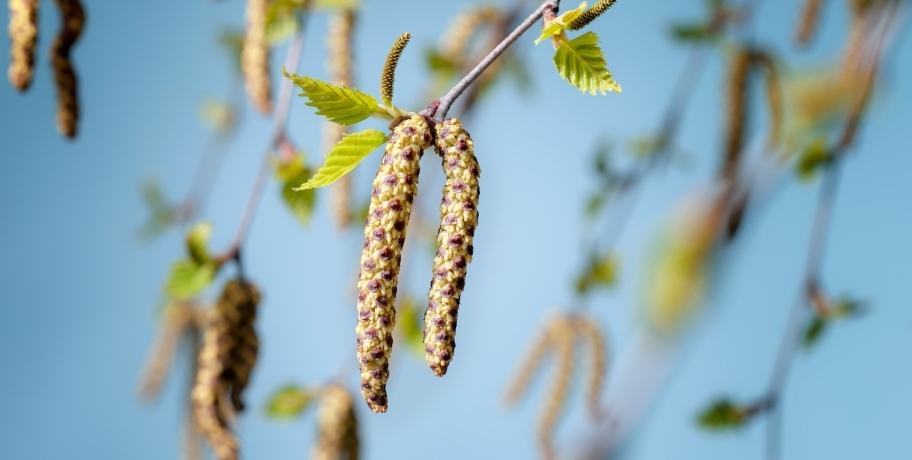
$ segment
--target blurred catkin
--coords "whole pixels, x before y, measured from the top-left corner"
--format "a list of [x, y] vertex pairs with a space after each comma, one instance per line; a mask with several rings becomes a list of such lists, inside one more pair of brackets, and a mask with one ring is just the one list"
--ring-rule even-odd
[[[348, 87], [353, 86], [353, 59], [352, 44], [356, 13], [350, 9], [343, 9], [332, 16], [330, 21], [327, 35], [328, 63], [330, 78], [335, 84]], [[332, 202], [332, 211], [338, 228], [343, 229], [349, 226], [353, 222], [351, 199], [352, 180], [350, 175], [345, 175], [333, 185], [331, 198]], [[327, 122], [324, 128], [324, 150], [328, 151], [340, 141], [346, 132], [346, 127], [337, 123]]]
[[783, 90], [779, 71], [776, 62], [770, 54], [761, 50], [754, 50], [751, 54], [752, 67], [763, 69], [765, 76], [765, 92], [769, 115], [770, 125], [767, 140], [767, 147], [772, 148], [778, 145], [781, 141], [784, 122], [784, 112], [782, 96]]
[[554, 372], [553, 381], [549, 389], [538, 419], [537, 435], [543, 459], [550, 460], [556, 458], [553, 443], [554, 434], [556, 425], [564, 409], [573, 373], [574, 355], [574, 333], [572, 325], [567, 318], [561, 317], [554, 321], [550, 328], [551, 339], [556, 353], [556, 368]]
[[77, 135], [79, 116], [78, 82], [76, 73], [70, 57], [72, 48], [78, 40], [83, 30], [85, 19], [84, 10], [79, 0], [54, 0], [61, 14], [61, 28], [52, 46], [51, 59], [57, 92], [57, 127], [59, 132], [68, 138], [73, 138]]
[[495, 20], [499, 17], [499, 12], [496, 8], [489, 6], [480, 6], [468, 9], [456, 16], [445, 33], [441, 42], [441, 54], [452, 62], [457, 63], [461, 63], [467, 58], [466, 54], [472, 39], [482, 26]]
[[589, 8], [582, 14], [571, 22], [569, 25], [569, 30], [578, 30], [586, 26], [610, 8], [616, 3], [616, 0], [600, 0], [595, 4]]
[[400, 58], [411, 37], [410, 33], [406, 32], [399, 36], [390, 49], [386, 58], [381, 75], [380, 88], [381, 97], [384, 104], [388, 105], [392, 105], [394, 89], [395, 73]]
[[535, 375], [542, 366], [544, 360], [551, 350], [553, 340], [550, 329], [546, 326], [536, 338], [527, 352], [507, 389], [503, 399], [505, 404], [509, 406], [516, 404], [529, 387]]
[[195, 418], [199, 428], [209, 442], [218, 460], [232, 460], [238, 457], [237, 440], [230, 429], [230, 420], [234, 411], [244, 410], [241, 395], [248, 382], [252, 368], [255, 364], [258, 345], [253, 327], [260, 296], [258, 289], [253, 285], [240, 280], [232, 280], [226, 284], [207, 325], [199, 357], [197, 377], [192, 394]]
[[199, 333], [199, 325], [196, 318], [199, 314], [197, 307], [189, 303], [183, 302], [169, 305], [165, 308], [157, 339], [147, 359], [139, 389], [140, 396], [147, 400], [152, 400], [159, 395], [164, 379], [173, 360], [177, 348], [182, 338], [191, 336]]
[[817, 30], [823, 2], [823, 0], [805, 0], [799, 18], [800, 18], [795, 35], [795, 40], [798, 45], [803, 46], [807, 46], [812, 40]]
[[360, 368], [362, 395], [373, 412], [385, 412], [387, 408], [386, 384], [389, 374], [389, 363], [395, 320], [395, 303], [401, 256], [413, 200], [417, 190], [420, 159], [424, 151], [432, 143], [432, 132], [427, 120], [423, 116], [413, 115], [396, 125], [388, 142], [374, 181], [365, 230], [358, 285], [357, 351]]
[[26, 90], [30, 85], [33, 77], [35, 57], [35, 51], [37, 40], [37, 28], [39, 4], [38, 0], [9, 0], [8, 4], [10, 16], [8, 30], [10, 38], [10, 62], [8, 70], [8, 77], [11, 84], [20, 91]]
[[272, 111], [271, 86], [269, 67], [269, 45], [266, 35], [266, 17], [269, 4], [269, 0], [247, 0], [246, 11], [246, 28], [241, 55], [241, 67], [249, 99], [255, 108], [263, 114], [267, 114]]
[[327, 387], [321, 391], [320, 407], [317, 415], [318, 431], [317, 441], [312, 450], [311, 455], [311, 460], [359, 460], [359, 448], [358, 421], [352, 397], [346, 388], [340, 385], [334, 384]]
[[604, 335], [598, 324], [590, 318], [582, 317], [575, 317], [574, 322], [574, 327], [580, 339], [589, 347], [589, 379], [587, 383], [587, 403], [589, 414], [593, 419], [597, 419], [602, 415], [601, 404], [601, 395], [603, 388], [606, 369], [606, 347]]
[[726, 109], [723, 159], [719, 174], [720, 178], [732, 182], [738, 173], [738, 167], [744, 143], [745, 128], [748, 111], [747, 105], [748, 99], [747, 89], [751, 60], [750, 50], [746, 48], [739, 48], [734, 53], [729, 64], [725, 103]]
[[473, 239], [478, 221], [479, 181], [480, 169], [474, 153], [474, 144], [469, 134], [458, 119], [450, 119], [438, 124], [435, 147], [441, 158], [446, 180], [444, 185], [440, 209], [440, 224], [437, 235], [437, 250], [433, 263], [432, 278], [425, 317], [424, 341], [426, 362], [437, 376], [444, 376], [454, 353], [458, 310], [468, 267], [473, 255]]

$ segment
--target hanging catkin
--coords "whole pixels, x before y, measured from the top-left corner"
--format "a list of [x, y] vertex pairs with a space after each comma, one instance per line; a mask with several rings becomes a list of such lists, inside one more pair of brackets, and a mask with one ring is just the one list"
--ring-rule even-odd
[[359, 450], [358, 423], [352, 397], [346, 388], [340, 385], [335, 384], [327, 387], [321, 391], [319, 411], [317, 415], [318, 435], [316, 443], [312, 450], [311, 455], [311, 460], [359, 460]]
[[784, 117], [782, 97], [782, 89], [780, 77], [777, 64], [771, 55], [764, 51], [760, 50], [755, 50], [751, 52], [751, 61], [753, 67], [762, 69], [765, 74], [765, 91], [770, 123], [769, 132], [767, 139], [767, 147], [771, 149], [778, 145], [781, 139], [781, 134], [783, 129]]
[[147, 360], [140, 385], [139, 393], [144, 399], [151, 400], [159, 395], [164, 379], [173, 360], [178, 346], [182, 338], [198, 333], [198, 324], [196, 318], [200, 314], [197, 307], [190, 303], [183, 302], [168, 305], [163, 313], [159, 334]]
[[85, 18], [83, 8], [79, 0], [54, 0], [61, 14], [61, 28], [52, 46], [51, 58], [57, 92], [57, 128], [60, 133], [69, 138], [74, 138], [78, 130], [79, 108], [77, 76], [70, 56], [72, 48], [78, 40], [82, 32]]
[[[355, 17], [356, 13], [350, 9], [344, 9], [333, 15], [330, 21], [327, 35], [328, 55], [328, 64], [331, 80], [338, 85], [349, 87], [353, 85], [353, 55], [352, 48]], [[351, 175], [345, 175], [333, 185], [331, 198], [333, 214], [338, 228], [342, 229], [348, 227], [352, 222], [351, 187]], [[340, 141], [347, 131], [345, 126], [332, 122], [327, 122], [324, 128], [324, 150], [328, 151]]]
[[271, 86], [269, 67], [269, 44], [266, 37], [266, 17], [269, 4], [269, 0], [247, 0], [246, 13], [246, 28], [241, 55], [241, 66], [249, 99], [255, 108], [263, 114], [267, 114], [272, 111]]
[[483, 26], [495, 20], [499, 17], [499, 12], [496, 8], [489, 6], [481, 6], [468, 9], [457, 16], [450, 25], [441, 41], [441, 54], [452, 62], [457, 63], [463, 62], [467, 57], [466, 53], [473, 37], [479, 30]]
[[385, 412], [387, 408], [386, 384], [389, 373], [389, 362], [395, 319], [395, 302], [401, 255], [413, 200], [417, 191], [420, 157], [432, 141], [432, 132], [427, 120], [423, 116], [414, 115], [395, 126], [389, 140], [373, 185], [365, 233], [358, 285], [357, 351], [360, 368], [362, 395], [373, 412]]
[[539, 416], [537, 431], [537, 435], [543, 458], [547, 460], [555, 459], [553, 440], [556, 425], [564, 408], [573, 373], [574, 353], [574, 333], [572, 325], [568, 319], [563, 317], [557, 319], [551, 326], [551, 340], [556, 352], [556, 368], [554, 372], [553, 381], [548, 391], [545, 402]]
[[446, 176], [440, 210], [440, 224], [437, 235], [437, 250], [433, 264], [432, 278], [425, 317], [424, 341], [426, 362], [437, 376], [444, 376], [454, 353], [458, 310], [468, 267], [473, 255], [473, 239], [478, 220], [479, 180], [480, 170], [474, 152], [473, 140], [457, 118], [438, 123], [435, 148], [442, 159], [442, 165]]
[[545, 358], [551, 350], [553, 340], [550, 329], [547, 326], [534, 341], [515, 374], [515, 376], [509, 385], [503, 399], [505, 404], [509, 406], [516, 404], [530, 386], [531, 382], [538, 371], [540, 369]]
[[258, 346], [253, 326], [260, 295], [256, 287], [242, 280], [232, 280], [226, 284], [207, 325], [199, 358], [197, 377], [192, 394], [195, 418], [200, 430], [206, 437], [219, 460], [234, 460], [238, 455], [237, 441], [229, 426], [234, 411], [243, 411], [241, 395], [247, 384], [255, 361]]
[[601, 403], [601, 395], [604, 382], [606, 367], [606, 349], [604, 335], [596, 322], [590, 318], [578, 317], [574, 319], [574, 326], [580, 339], [588, 346], [590, 362], [589, 377], [587, 384], [587, 402], [589, 414], [594, 420], [602, 416]]
[[809, 44], [817, 31], [823, 0], [805, 0], [799, 18], [800, 18], [795, 35], [795, 40], [798, 45], [805, 46]]
[[748, 110], [746, 106], [748, 101], [747, 87], [751, 61], [751, 52], [745, 48], [738, 48], [732, 57], [729, 66], [726, 93], [726, 116], [725, 120], [723, 161], [719, 172], [720, 180], [733, 181], [737, 175], [740, 158], [744, 144], [745, 128], [747, 121]]
[[10, 62], [8, 72], [8, 78], [13, 87], [21, 91], [26, 90], [30, 85], [33, 77], [35, 57], [35, 51], [37, 40], [37, 27], [39, 4], [38, 0], [9, 0], [8, 3], [10, 16], [8, 30], [10, 38]]

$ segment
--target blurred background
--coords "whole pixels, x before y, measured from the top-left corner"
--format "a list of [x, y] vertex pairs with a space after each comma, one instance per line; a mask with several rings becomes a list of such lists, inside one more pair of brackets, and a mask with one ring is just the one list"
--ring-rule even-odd
[[[172, 227], [156, 238], [141, 237], [140, 229], [150, 216], [139, 190], [154, 180], [170, 200], [179, 200], [191, 186], [194, 168], [214, 136], [201, 112], [240, 88], [237, 74], [221, 40], [226, 29], [243, 27], [243, 1], [104, 2], [86, 1], [87, 29], [73, 52], [83, 107], [78, 139], [67, 141], [54, 132], [55, 97], [47, 50], [60, 20], [51, 2], [42, 2], [36, 77], [28, 94], [0, 84], [0, 201], [3, 207], [1, 275], [4, 318], [1, 324], [0, 459], [156, 459], [180, 457], [190, 356], [180, 353], [158, 400], [146, 405], [136, 394], [147, 352], [155, 340], [169, 266], [184, 256], [182, 231]], [[548, 384], [546, 375], [515, 410], [501, 404], [502, 393], [526, 348], [550, 315], [574, 303], [576, 277], [589, 256], [588, 236], [609, 238], [615, 215], [628, 220], [615, 246], [616, 280], [586, 296], [589, 313], [607, 333], [610, 382], [615, 382], [619, 359], [642, 340], [644, 288], [657, 245], [682, 200], [711, 185], [721, 147], [727, 50], [724, 44], [699, 45], [672, 38], [672, 25], [705, 21], [708, 6], [700, 0], [668, 2], [622, 0], [592, 25], [623, 94], [583, 96], [554, 72], [550, 44], [533, 45], [537, 26], [514, 46], [529, 75], [527, 86], [510, 77], [498, 82], [466, 120], [483, 171], [479, 229], [460, 314], [457, 354], [445, 378], [433, 377], [419, 356], [398, 345], [391, 368], [389, 413], [372, 414], [355, 398], [366, 459], [536, 458], [535, 421]], [[783, 459], [912, 459], [908, 422], [912, 368], [902, 352], [912, 347], [908, 286], [912, 244], [909, 119], [912, 114], [912, 49], [903, 26], [897, 28], [857, 143], [846, 157], [822, 274], [831, 293], [860, 299], [867, 306], [865, 315], [830, 327], [813, 349], [798, 349], [780, 407], [784, 415]], [[775, 181], [713, 273], [714, 290], [687, 329], [663, 344], [661, 371], [643, 414], [615, 453], [626, 459], [765, 459], [765, 421], [761, 417], [733, 430], [705, 430], [696, 419], [720, 395], [746, 402], [764, 393], [788, 319], [800, 291], [820, 177], [801, 179], [789, 170]], [[285, 384], [318, 385], [340, 374], [353, 390], [358, 386], [353, 366], [354, 286], [362, 230], [337, 231], [330, 214], [329, 194], [322, 190], [306, 227], [285, 208], [280, 184], [270, 179], [244, 249], [245, 272], [264, 292], [257, 327], [263, 347], [237, 430], [245, 458], [293, 459], [307, 456], [316, 432], [312, 410], [289, 421], [275, 421], [264, 412], [271, 395]], [[427, 103], [430, 75], [424, 58], [452, 17], [477, 2], [366, 1], [362, 2], [355, 38], [355, 85], [374, 95], [388, 45], [404, 30], [413, 34], [397, 73], [397, 105], [417, 111]], [[706, 70], [687, 91], [692, 93], [668, 164], [643, 180], [630, 215], [608, 208], [599, 225], [586, 223], [585, 204], [600, 182], [592, 167], [594, 153], [608, 144], [620, 164], [630, 163], [630, 142], [656, 132], [679, 77], [696, 45], [705, 47]], [[806, 50], [792, 44], [801, 2], [758, 1], [751, 28], [733, 28], [729, 38], [759, 44], [780, 56], [783, 75], [801, 74], [839, 60], [851, 19], [843, 2], [826, 2], [817, 37]], [[212, 249], [229, 246], [271, 135], [270, 121], [241, 100], [236, 132], [219, 154], [222, 163], [199, 219], [213, 224]], [[288, 132], [313, 167], [323, 159], [322, 119], [295, 97]], [[317, 10], [307, 18], [300, 74], [326, 79], [326, 11]], [[584, 384], [576, 383], [556, 439], [562, 450], [590, 442], [593, 428], [583, 411]], [[418, 238], [402, 272], [400, 294], [422, 299], [430, 271], [431, 253]], [[434, 226], [441, 176], [435, 155], [425, 155], [420, 197], [423, 215]], [[381, 155], [374, 154], [354, 173], [356, 201], [363, 202]], [[765, 117], [761, 92], [755, 91], [755, 117], [749, 133], [750, 152], [762, 148]], [[271, 55], [276, 85], [286, 42]], [[9, 37], [0, 38], [0, 59], [8, 60]], [[609, 384], [607, 401], [626, 399]], [[385, 130], [385, 122], [367, 121], [362, 126]], [[203, 297], [218, 294], [218, 282]]]

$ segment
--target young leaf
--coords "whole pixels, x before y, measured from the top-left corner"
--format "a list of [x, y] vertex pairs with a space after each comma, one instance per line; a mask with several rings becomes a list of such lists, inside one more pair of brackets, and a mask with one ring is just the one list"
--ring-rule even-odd
[[397, 309], [397, 322], [396, 326], [399, 337], [405, 342], [409, 350], [413, 352], [420, 357], [424, 358], [423, 326], [420, 317], [420, 310], [416, 301], [412, 296], [408, 296], [399, 302]]
[[554, 63], [560, 75], [581, 91], [593, 95], [600, 93], [604, 95], [608, 92], [621, 92], [621, 87], [613, 78], [607, 67], [606, 61], [598, 44], [598, 36], [593, 32], [588, 32], [572, 40], [561, 40], [554, 55]]
[[819, 168], [828, 165], [832, 159], [832, 155], [827, 148], [823, 139], [817, 139], [805, 148], [801, 154], [796, 165], [797, 172], [800, 178], [804, 180], [809, 180], [814, 177]]
[[217, 265], [213, 260], [202, 264], [198, 264], [190, 260], [182, 260], [173, 264], [167, 281], [165, 287], [166, 292], [171, 298], [179, 300], [185, 300], [199, 293], [211, 283], [214, 278], [217, 267]]
[[589, 264], [580, 276], [576, 279], [576, 291], [580, 294], [585, 294], [597, 287], [610, 287], [615, 284], [617, 277], [617, 260], [615, 256], [611, 254], [607, 254], [600, 257], [593, 257]]
[[346, 135], [330, 150], [324, 163], [318, 170], [314, 176], [293, 190], [299, 191], [326, 186], [332, 183], [352, 170], [372, 151], [387, 141], [386, 135], [381, 131], [369, 129], [355, 133]]
[[186, 235], [186, 243], [189, 257], [195, 264], [202, 264], [208, 262], [211, 258], [207, 247], [211, 235], [212, 229], [211, 225], [206, 222], [202, 222], [193, 226]]
[[302, 225], [306, 226], [309, 222], [312, 215], [315, 204], [316, 198], [315, 190], [309, 189], [301, 191], [296, 190], [297, 185], [308, 179], [313, 171], [307, 168], [303, 168], [298, 174], [282, 184], [282, 196], [286, 205]]
[[265, 412], [267, 416], [274, 419], [289, 420], [301, 415], [308, 408], [315, 398], [314, 392], [309, 389], [296, 386], [297, 385], [286, 385], [275, 392], [269, 399], [265, 408]]
[[587, 2], [584, 1], [575, 9], [567, 11], [547, 23], [543, 28], [541, 34], [534, 42], [536, 46], [542, 41], [561, 34], [568, 28], [571, 22], [583, 14], [587, 7]]
[[302, 90], [301, 96], [308, 98], [306, 105], [317, 108], [317, 114], [325, 117], [331, 121], [345, 125], [351, 125], [362, 121], [378, 111], [379, 104], [372, 96], [352, 88], [338, 86], [309, 77], [291, 74], [284, 70], [282, 74]]
[[802, 345], [806, 348], [810, 348], [818, 342], [829, 321], [817, 315], [812, 319], [808, 324], [802, 336]]
[[736, 429], [742, 427], [747, 419], [744, 410], [729, 400], [723, 398], [714, 401], [698, 415], [697, 421], [700, 427], [704, 429], [718, 431]]

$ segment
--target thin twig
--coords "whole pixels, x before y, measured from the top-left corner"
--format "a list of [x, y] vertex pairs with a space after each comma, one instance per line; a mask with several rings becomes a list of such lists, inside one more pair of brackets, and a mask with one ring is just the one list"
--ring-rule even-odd
[[[239, 254], [255, 217], [263, 190], [269, 176], [270, 162], [270, 155], [286, 138], [286, 128], [292, 100], [292, 81], [288, 79], [282, 79], [276, 107], [273, 116], [273, 131], [258, 171], [256, 179], [246, 204], [236, 233], [232, 243], [222, 257], [227, 260], [233, 258], [239, 260]], [[304, 44], [305, 25], [308, 14], [306, 10], [298, 17], [299, 29], [289, 46], [286, 54], [284, 67], [293, 72], [298, 68]]]
[[452, 88], [443, 96], [429, 105], [423, 113], [429, 116], [434, 116], [439, 120], [443, 120], [453, 104], [468, 87], [479, 78], [484, 71], [497, 59], [520, 37], [540, 19], [547, 10], [557, 13], [560, 1], [550, 0], [543, 3], [496, 46], [470, 71]]

